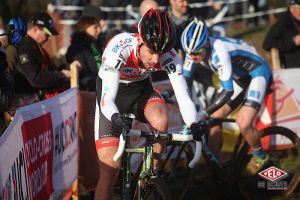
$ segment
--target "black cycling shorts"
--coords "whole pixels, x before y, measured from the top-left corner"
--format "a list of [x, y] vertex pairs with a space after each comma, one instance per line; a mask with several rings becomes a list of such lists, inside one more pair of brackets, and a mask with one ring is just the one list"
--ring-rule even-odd
[[[227, 103], [233, 111], [235, 109], [240, 105], [246, 105], [251, 107], [258, 111], [260, 110], [261, 104], [259, 104], [256, 102], [246, 99], [246, 96], [247, 90], [251, 82], [251, 77], [249, 76], [250, 77], [246, 77], [240, 80], [235, 80], [236, 83], [242, 88], [243, 88], [242, 92], [239, 93], [235, 98], [231, 98]], [[263, 96], [265, 96], [273, 92], [271, 86], [273, 82], [272, 76], [271, 76], [268, 83], [267, 83], [265, 95]]]
[[[164, 103], [163, 98], [154, 90], [149, 78], [142, 81], [135, 82], [131, 83], [119, 83], [118, 92], [115, 101], [115, 103], [120, 113], [133, 113], [136, 117], [136, 119], [142, 122], [147, 123], [144, 114], [144, 109], [147, 103], [151, 101], [158, 101]], [[112, 129], [112, 125], [110, 121], [103, 114], [99, 108], [100, 111], [99, 116], [100, 120], [99, 127], [99, 138], [110, 137], [114, 136], [111, 133]], [[100, 105], [102, 88], [102, 80], [98, 76], [96, 86], [96, 96], [98, 105]]]

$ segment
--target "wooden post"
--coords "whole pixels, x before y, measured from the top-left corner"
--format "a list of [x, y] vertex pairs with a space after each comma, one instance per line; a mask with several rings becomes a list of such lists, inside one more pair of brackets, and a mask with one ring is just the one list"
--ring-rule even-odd
[[70, 80], [71, 82], [70, 84], [72, 89], [72, 87], [77, 87], [79, 86], [78, 81], [78, 67], [75, 65], [70, 65], [71, 76], [71, 80]]
[[272, 48], [271, 51], [272, 68], [273, 70], [280, 69], [281, 69], [281, 64], [279, 54], [279, 50], [276, 48]]

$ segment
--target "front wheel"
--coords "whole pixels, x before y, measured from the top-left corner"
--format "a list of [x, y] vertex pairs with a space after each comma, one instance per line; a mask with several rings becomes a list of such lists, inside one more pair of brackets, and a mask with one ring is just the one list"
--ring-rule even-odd
[[[294, 132], [287, 128], [278, 126], [272, 126], [265, 129], [259, 133], [263, 149], [270, 156], [270, 161], [266, 165], [257, 175], [253, 176], [242, 175], [238, 183], [241, 191], [247, 199], [270, 199], [274, 197], [284, 198], [291, 196], [292, 192], [296, 189], [300, 180], [300, 139]], [[241, 165], [245, 167], [251, 157], [250, 147], [246, 144], [240, 152], [239, 155], [241, 161]], [[259, 173], [265, 170], [267, 171], [259, 176]], [[280, 172], [276, 169], [282, 170]], [[276, 167], [274, 168], [268, 168], [270, 167]]]
[[152, 178], [148, 180], [148, 182], [143, 190], [143, 200], [172, 200], [172, 198], [168, 188], [164, 180], [165, 179], [163, 179], [159, 177], [155, 177], [157, 178]]

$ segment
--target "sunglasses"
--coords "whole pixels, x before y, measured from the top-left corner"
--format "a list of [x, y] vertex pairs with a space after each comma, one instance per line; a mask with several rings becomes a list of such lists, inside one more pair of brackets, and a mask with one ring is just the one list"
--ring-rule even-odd
[[190, 53], [191, 55], [195, 55], [202, 54], [204, 52], [205, 48], [203, 48], [205, 47], [201, 48], [197, 51], [195, 51]]

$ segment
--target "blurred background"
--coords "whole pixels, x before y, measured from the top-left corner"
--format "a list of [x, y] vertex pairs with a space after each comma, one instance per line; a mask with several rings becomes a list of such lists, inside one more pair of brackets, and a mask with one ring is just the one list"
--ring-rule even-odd
[[[108, 1], [100, 0], [0, 0], [0, 33], [4, 29], [9, 18], [16, 16], [20, 16], [27, 21], [32, 12], [42, 10], [46, 11], [55, 19], [56, 27], [60, 33], [58, 37], [52, 37], [46, 48], [50, 55], [58, 58], [65, 55], [66, 49], [70, 44], [70, 37], [73, 31], [74, 26], [82, 14], [84, 7], [89, 4], [99, 7], [103, 15], [105, 23], [104, 29], [110, 29], [112, 28], [123, 31], [132, 31], [132, 27], [137, 23], [140, 17], [139, 12], [139, 6], [142, 0], [112, 0]], [[191, 14], [198, 17], [201, 17], [207, 20], [212, 19], [222, 12], [222, 14], [218, 21], [217, 25], [221, 25], [223, 29], [218, 34], [245, 39], [247, 42], [252, 43], [270, 64], [270, 54], [262, 49], [262, 42], [269, 28], [276, 20], [281, 13], [287, 10], [287, 0], [232, 0], [218, 1], [210, 0], [206, 1], [202, 0], [188, 0]], [[157, 0], [160, 10], [168, 9], [169, 4], [169, 0]]]

